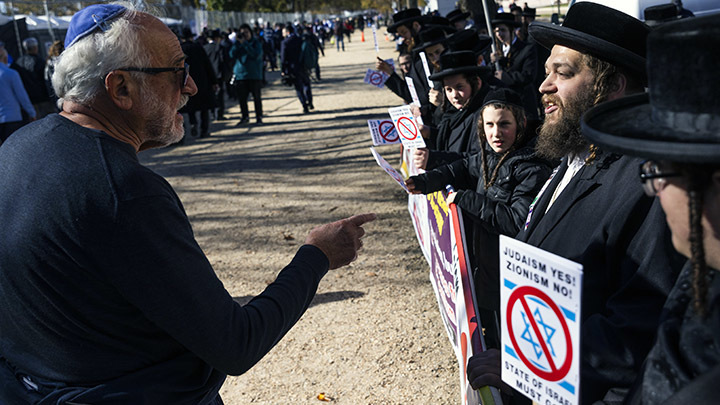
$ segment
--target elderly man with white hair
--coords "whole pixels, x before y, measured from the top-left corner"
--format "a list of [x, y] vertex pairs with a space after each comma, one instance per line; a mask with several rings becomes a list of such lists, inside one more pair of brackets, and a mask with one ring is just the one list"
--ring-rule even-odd
[[259, 361], [293, 326], [308, 307], [326, 271], [346, 265], [357, 257], [364, 231], [360, 225], [375, 218], [374, 214], [358, 215], [313, 229], [290, 263], [264, 291], [243, 307], [234, 300], [219, 280], [197, 242], [178, 196], [163, 178], [138, 162], [137, 151], [177, 142], [183, 135], [183, 120], [178, 111], [197, 90], [177, 38], [159, 19], [121, 4], [95, 4], [74, 15], [52, 80], [63, 110], [24, 127], [0, 147], [0, 224], [3, 228], [0, 249], [0, 403], [222, 404], [218, 392], [228, 374], [241, 375]]

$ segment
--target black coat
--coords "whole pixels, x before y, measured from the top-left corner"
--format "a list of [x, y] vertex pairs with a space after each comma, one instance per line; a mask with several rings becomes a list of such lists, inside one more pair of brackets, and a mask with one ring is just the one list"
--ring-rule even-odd
[[213, 85], [217, 83], [217, 77], [211, 62], [202, 46], [194, 41], [185, 41], [180, 44], [183, 52], [186, 56], [186, 62], [190, 67], [190, 75], [196, 84], [198, 91], [195, 95], [191, 97], [186, 105], [180, 111], [184, 113], [189, 112], [194, 112], [200, 110], [211, 109], [214, 105], [214, 94]]
[[280, 50], [282, 71], [287, 74], [292, 74], [296, 75], [304, 72], [304, 68], [300, 65], [300, 56], [302, 44], [301, 38], [295, 34], [288, 35], [282, 42]]
[[715, 269], [709, 269], [712, 280], [709, 285], [706, 306], [707, 315], [704, 319], [696, 313], [693, 307], [692, 268], [688, 262], [671, 293], [666, 304], [655, 344], [648, 356], [636, 388], [628, 403], [633, 404], [712, 404], [717, 403], [720, 379], [720, 277]]
[[645, 195], [639, 182], [637, 172], [641, 160], [622, 156], [601, 153], [594, 162], [581, 168], [545, 214], [548, 203], [567, 168], [567, 157], [563, 159], [558, 171], [535, 205], [527, 230], [519, 232], [517, 239], [584, 265], [582, 293], [581, 355], [581, 403], [586, 404], [602, 398], [610, 387], [628, 387], [636, 377], [642, 363], [653, 343], [662, 307], [682, 265], [682, 259], [673, 249], [664, 214], [658, 201]]
[[465, 108], [458, 110], [452, 107], [443, 116], [438, 127], [437, 136], [431, 139], [431, 143], [435, 147], [430, 152], [426, 169], [431, 169], [467, 157], [480, 151], [480, 144], [477, 132], [478, 113], [483, 101], [489, 90], [488, 86], [482, 86], [471, 99]]
[[[487, 190], [484, 185], [482, 158], [480, 153], [471, 156], [417, 176], [413, 177], [416, 187], [425, 193], [444, 189], [446, 184], [451, 184], [457, 191], [455, 202], [463, 211], [463, 215], [472, 221], [472, 236], [466, 239], [471, 252], [471, 261], [475, 280], [478, 305], [489, 310], [499, 311], [499, 234], [514, 237], [525, 223], [530, 203], [540, 190], [552, 171], [551, 163], [536, 156], [534, 151], [535, 139], [510, 154], [500, 167], [495, 181]], [[489, 173], [492, 174], [500, 158], [484, 141], [485, 150]]]
[[538, 119], [538, 109], [537, 99], [538, 87], [536, 87], [537, 67], [538, 59], [536, 47], [528, 44], [517, 38], [511, 46], [507, 57], [501, 58], [499, 62], [503, 70], [501, 81], [508, 87], [519, 93], [523, 102], [523, 107], [529, 120], [533, 120]]
[[228, 53], [219, 40], [214, 42], [203, 45], [203, 47], [212, 65], [218, 81], [226, 82], [231, 76], [232, 72]]
[[44, 72], [46, 63], [43, 59], [36, 55], [27, 54], [20, 57], [10, 66], [19, 73], [24, 86], [32, 103], [38, 103], [50, 100], [45, 81]]
[[385, 83], [385, 86], [394, 93], [400, 97], [408, 104], [413, 103], [412, 97], [408, 88], [406, 81], [402, 78], [395, 72], [393, 72]]

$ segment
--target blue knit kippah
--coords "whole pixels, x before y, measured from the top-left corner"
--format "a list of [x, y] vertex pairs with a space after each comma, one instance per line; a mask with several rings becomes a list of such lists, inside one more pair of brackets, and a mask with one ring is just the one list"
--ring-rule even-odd
[[119, 5], [101, 4], [96, 4], [87, 7], [81, 10], [73, 16], [70, 22], [68, 30], [66, 35], [64, 44], [66, 49], [81, 39], [92, 33], [97, 29], [104, 31], [109, 30], [109, 22], [127, 9]]

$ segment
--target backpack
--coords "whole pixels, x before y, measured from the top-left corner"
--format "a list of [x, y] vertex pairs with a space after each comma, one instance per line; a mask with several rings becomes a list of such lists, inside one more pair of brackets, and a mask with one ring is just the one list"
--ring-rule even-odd
[[302, 42], [300, 58], [300, 64], [307, 70], [312, 69], [317, 66], [319, 54], [316, 46], [312, 42], [312, 38], [306, 37]]

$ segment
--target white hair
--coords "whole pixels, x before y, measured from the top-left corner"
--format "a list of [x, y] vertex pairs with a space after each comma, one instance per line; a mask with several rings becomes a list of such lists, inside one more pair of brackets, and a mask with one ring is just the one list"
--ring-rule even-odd
[[139, 10], [134, 4], [127, 2], [118, 2], [114, 3], [124, 6], [128, 10], [109, 23], [109, 29], [105, 31], [99, 30], [79, 40], [69, 48], [64, 50], [58, 58], [52, 78], [53, 87], [59, 98], [57, 107], [62, 108], [63, 101], [68, 100], [84, 105], [90, 105], [95, 98], [105, 90], [104, 79], [113, 70], [132, 66], [145, 67], [150, 63], [150, 56], [143, 48], [140, 42], [141, 35], [145, 28], [137, 22], [136, 17]]

